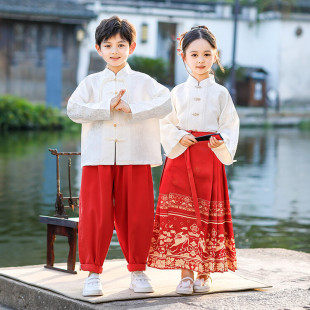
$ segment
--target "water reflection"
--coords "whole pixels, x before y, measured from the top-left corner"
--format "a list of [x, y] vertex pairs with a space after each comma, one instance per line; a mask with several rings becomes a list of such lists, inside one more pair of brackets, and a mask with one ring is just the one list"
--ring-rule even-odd
[[[241, 130], [239, 147], [236, 156], [238, 162], [232, 167], [227, 167], [228, 182], [231, 200], [237, 247], [280, 247], [310, 252], [310, 207], [309, 203], [310, 165], [309, 159], [310, 147], [310, 133], [291, 128], [274, 130], [253, 129]], [[79, 151], [79, 134], [74, 135], [63, 132], [46, 133], [42, 132], [22, 133], [15, 132], [0, 136], [0, 154], [0, 267], [45, 263], [46, 227], [38, 222], [39, 214], [52, 215], [56, 196], [56, 168], [55, 157], [49, 154], [48, 147], [69, 151]], [[66, 238], [58, 236], [55, 244], [56, 262], [66, 261], [67, 249]], [[72, 158], [73, 195], [78, 195], [80, 179], [80, 158]], [[61, 160], [61, 189], [64, 194], [68, 194], [67, 169], [67, 158]], [[108, 258], [122, 257], [116, 236], [114, 234]], [[162, 167], [153, 168], [154, 188], [156, 200], [158, 195], [158, 188]]]
[[[63, 132], [45, 133], [47, 132], [34, 132], [30, 133], [15, 132], [1, 136], [0, 153], [0, 209], [1, 213], [0, 222], [0, 266], [6, 266], [23, 265], [43, 263], [45, 259], [46, 237], [46, 226], [37, 222], [39, 214], [53, 215], [53, 206], [56, 196], [56, 179], [55, 158], [49, 154], [48, 149], [50, 147], [72, 151], [76, 149], [79, 142], [79, 136], [74, 137]], [[63, 244], [59, 257], [60, 261], [65, 261], [67, 248]]]
[[310, 207], [309, 202], [310, 168], [309, 156], [310, 148], [310, 133], [288, 128], [289, 129], [268, 130], [254, 129], [241, 131], [240, 140], [237, 156], [238, 161], [234, 166], [227, 169], [236, 237], [238, 247], [280, 247], [310, 252]]

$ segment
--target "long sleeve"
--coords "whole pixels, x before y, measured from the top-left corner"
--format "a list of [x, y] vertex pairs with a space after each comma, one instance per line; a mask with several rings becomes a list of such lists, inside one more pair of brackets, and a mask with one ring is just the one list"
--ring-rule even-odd
[[213, 148], [212, 150], [218, 158], [223, 164], [228, 165], [232, 164], [234, 161], [233, 159], [235, 155], [237, 147], [239, 134], [239, 118], [230, 95], [227, 90], [224, 102], [224, 107], [220, 114], [219, 121], [219, 127], [218, 131], [222, 136], [224, 140], [224, 144], [217, 148]]
[[87, 123], [96, 121], [109, 120], [110, 118], [110, 102], [111, 98], [106, 98], [99, 102], [94, 102], [94, 97], [91, 85], [87, 83], [87, 79], [84, 79], [79, 85], [69, 99], [67, 107], [67, 114], [69, 118], [73, 121], [77, 123]]
[[167, 157], [173, 159], [177, 157], [183, 153], [187, 148], [183, 146], [178, 141], [185, 135], [189, 132], [177, 128], [178, 120], [173, 97], [172, 93], [172, 112], [162, 119], [161, 118], [160, 122], [161, 142]]
[[154, 79], [149, 79], [145, 85], [145, 89], [149, 89], [152, 90], [151, 99], [142, 101], [137, 101], [133, 103], [129, 103], [131, 110], [132, 115], [132, 119], [137, 120], [143, 120], [147, 119], [154, 118], [160, 119], [167, 115], [171, 110], [171, 106], [170, 93], [168, 89], [155, 81]]
[[[81, 142], [81, 166], [114, 165], [149, 165], [156, 166], [162, 164], [162, 158], [160, 140], [159, 117], [163, 117], [171, 111], [170, 91], [156, 82], [151, 77], [143, 73], [133, 71], [127, 63], [123, 68], [116, 73], [107, 68], [102, 71], [89, 75], [83, 80], [69, 99], [67, 111], [69, 117], [75, 122], [82, 123]], [[141, 111], [136, 115], [142, 118], [133, 119], [132, 114], [114, 110], [110, 111], [110, 101], [122, 90], [127, 90], [121, 99], [133, 106], [143, 104], [150, 105], [145, 108], [146, 112]], [[160, 111], [155, 111], [157, 106]]]

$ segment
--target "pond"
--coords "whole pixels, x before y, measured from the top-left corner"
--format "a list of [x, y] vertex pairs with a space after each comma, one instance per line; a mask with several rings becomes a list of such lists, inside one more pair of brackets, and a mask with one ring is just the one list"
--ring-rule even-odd
[[[241, 129], [240, 140], [236, 156], [237, 162], [232, 166], [226, 167], [237, 248], [277, 247], [310, 252], [310, 205], [309, 201], [310, 169], [310, 132], [291, 128], [283, 129]], [[56, 164], [55, 157], [49, 153], [48, 148], [56, 148], [60, 151], [80, 151], [80, 134], [61, 132], [11, 132], [0, 136], [0, 267], [44, 264], [46, 257], [46, 225], [39, 223], [38, 219], [39, 215], [53, 215], [56, 195]], [[55, 244], [55, 262], [66, 262], [68, 247], [65, 237], [57, 237]], [[79, 157], [72, 158], [72, 193], [78, 195], [81, 174]], [[67, 168], [67, 157], [61, 160], [61, 189], [64, 195], [68, 195]], [[123, 257], [115, 234], [114, 234], [107, 259]], [[162, 167], [153, 168], [155, 197], [157, 197], [159, 181]]]

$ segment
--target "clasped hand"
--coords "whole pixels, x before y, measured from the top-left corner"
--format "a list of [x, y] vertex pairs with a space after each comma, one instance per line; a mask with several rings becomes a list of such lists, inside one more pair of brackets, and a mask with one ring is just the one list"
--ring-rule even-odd
[[211, 137], [208, 144], [209, 148], [216, 148], [220, 146], [225, 142], [221, 140], [217, 140], [214, 136], [211, 136]]
[[[192, 145], [197, 143], [198, 142], [192, 134], [189, 134], [182, 137], [179, 142], [182, 146], [189, 147]], [[212, 136], [208, 144], [209, 148], [216, 148], [220, 146], [223, 142], [218, 140], [214, 137]]]
[[120, 90], [116, 97], [113, 98], [112, 97], [110, 105], [112, 111], [114, 109], [117, 111], [122, 111], [126, 113], [131, 113], [130, 105], [121, 99], [124, 94], [127, 91], [123, 89], [121, 90]]
[[192, 145], [197, 143], [198, 142], [192, 134], [187, 134], [189, 135], [185, 135], [180, 139], [179, 143], [183, 146], [186, 147], [190, 147]]

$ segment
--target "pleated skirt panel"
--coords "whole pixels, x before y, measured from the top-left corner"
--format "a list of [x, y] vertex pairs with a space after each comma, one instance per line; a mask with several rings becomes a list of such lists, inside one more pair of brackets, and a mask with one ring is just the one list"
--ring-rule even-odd
[[[185, 153], [174, 159], [167, 159], [164, 168], [159, 191], [159, 195], [151, 244], [148, 261], [148, 266], [160, 269], [188, 269], [201, 273], [234, 271], [237, 269], [236, 254], [232, 220], [225, 169], [223, 165], [204, 141], [191, 146]], [[195, 137], [208, 133], [194, 132]]]

